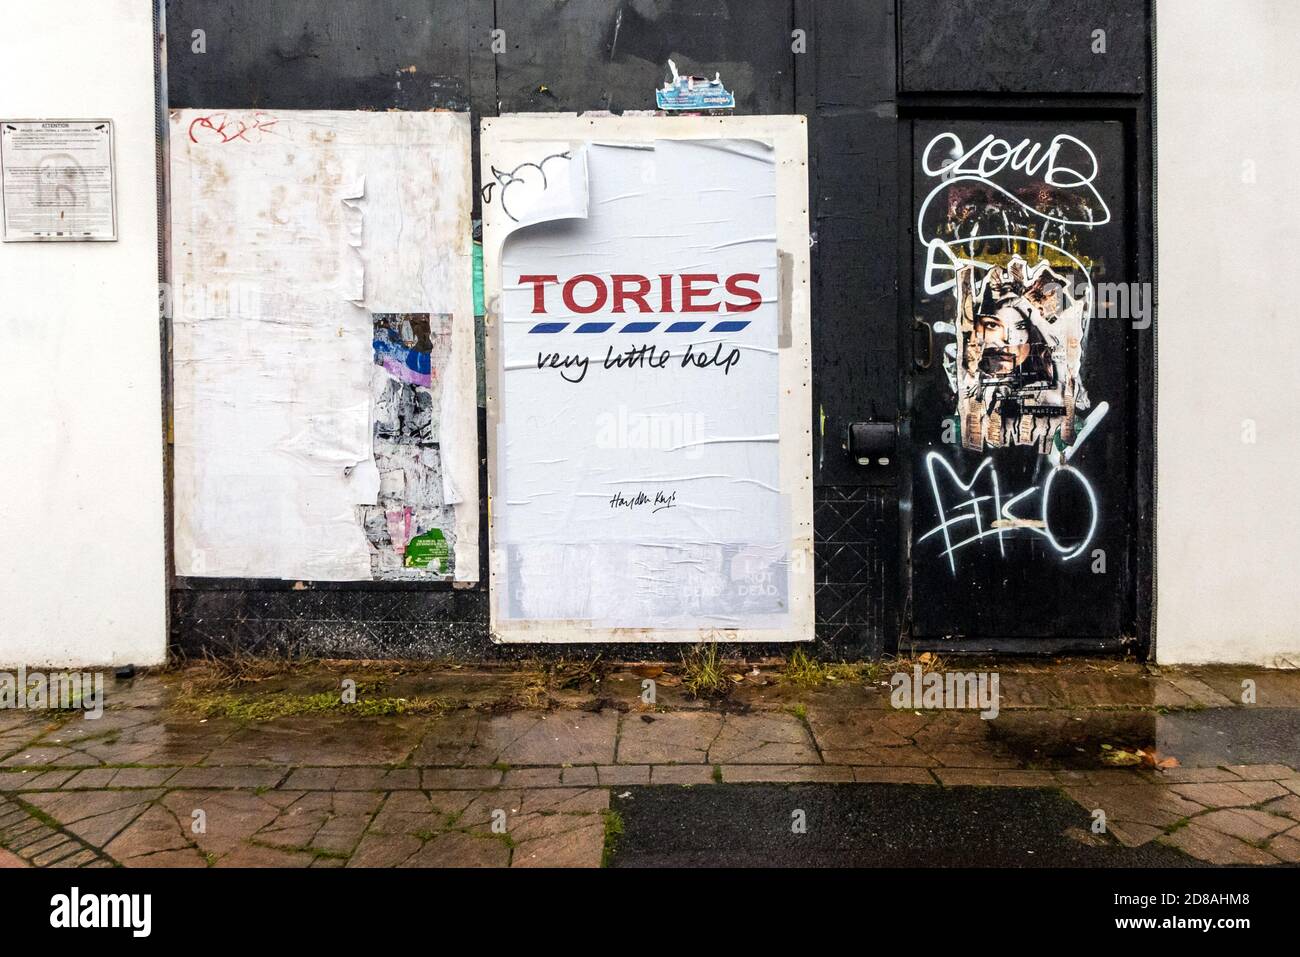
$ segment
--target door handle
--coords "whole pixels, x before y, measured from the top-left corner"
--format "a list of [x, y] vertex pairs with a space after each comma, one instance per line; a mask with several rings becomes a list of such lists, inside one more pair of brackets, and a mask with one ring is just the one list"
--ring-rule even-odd
[[[933, 360], [933, 332], [930, 324], [920, 319], [914, 319], [913, 332], [913, 351], [915, 367], [922, 370], [927, 370], [931, 368]], [[918, 347], [919, 341], [918, 334], [923, 330], [925, 335], [924, 359]]]

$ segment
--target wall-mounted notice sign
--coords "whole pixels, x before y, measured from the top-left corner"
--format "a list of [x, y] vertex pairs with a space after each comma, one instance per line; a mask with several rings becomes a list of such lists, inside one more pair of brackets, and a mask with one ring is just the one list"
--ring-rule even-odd
[[3, 203], [3, 238], [4, 242], [41, 241], [116, 241], [115, 181], [112, 120], [4, 120], [0, 122], [0, 193]]
[[486, 119], [482, 124], [485, 284], [487, 297], [492, 616], [493, 637], [508, 642], [787, 641], [813, 638], [813, 602], [806, 127], [803, 117], [595, 118], [546, 115]]

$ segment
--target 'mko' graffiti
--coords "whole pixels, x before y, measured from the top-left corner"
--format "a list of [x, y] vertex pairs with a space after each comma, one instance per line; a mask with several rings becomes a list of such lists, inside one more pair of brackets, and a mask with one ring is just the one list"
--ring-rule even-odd
[[[1051, 464], [1044, 483], [1017, 491], [1003, 488], [993, 457], [985, 457], [966, 481], [940, 453], [931, 450], [926, 456], [926, 469], [939, 523], [920, 537], [919, 542], [941, 534], [945, 548], [942, 553], [955, 576], [957, 569], [956, 552], [995, 537], [1001, 556], [1005, 557], [1005, 538], [1017, 533], [1041, 536], [1061, 559], [1068, 561], [1083, 553], [1095, 535], [1099, 517], [1098, 499], [1091, 483], [1081, 471], [1068, 463], [1108, 412], [1109, 404], [1102, 401], [1085, 423], [1074, 443], [1060, 452], [1059, 460]], [[1072, 532], [1063, 532], [1052, 524], [1052, 496], [1071, 483], [1086, 503], [1082, 522]], [[941, 468], [958, 494], [953, 499], [945, 495], [938, 476]], [[986, 492], [977, 495], [976, 486], [982, 479]]]
[[[723, 278], [716, 274], [660, 274], [654, 277], [637, 274], [611, 274], [608, 279], [590, 273], [574, 275], [561, 283], [558, 275], [519, 275], [518, 283], [532, 287], [532, 314], [549, 314], [555, 299], [547, 299], [548, 286], [559, 285], [559, 301], [566, 313], [577, 315], [587, 315], [603, 311], [618, 315], [725, 313], [749, 313], [759, 308], [764, 299], [756, 286], [760, 278], [758, 273], [737, 273]], [[617, 333], [650, 333], [666, 322], [658, 320], [603, 321], [573, 323], [566, 321], [538, 322], [529, 329], [529, 333], [557, 333], [570, 328], [575, 333], [603, 333], [618, 325]], [[665, 333], [695, 333], [709, 322], [704, 319], [683, 319], [667, 323]], [[712, 323], [709, 332], [738, 332], [750, 325], [750, 320], [724, 319]]]

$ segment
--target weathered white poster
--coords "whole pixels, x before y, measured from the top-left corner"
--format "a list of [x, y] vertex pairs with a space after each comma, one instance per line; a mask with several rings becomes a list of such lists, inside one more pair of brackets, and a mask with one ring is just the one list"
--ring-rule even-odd
[[512, 117], [483, 121], [485, 276], [489, 317], [489, 390], [493, 635], [507, 641], [799, 640], [812, 637], [811, 502], [805, 126], [798, 116], [706, 119]]
[[114, 176], [113, 125], [110, 119], [93, 120], [0, 120], [0, 204], [2, 211], [4, 241], [111, 241], [117, 239]]
[[469, 125], [466, 114], [274, 111], [244, 113], [185, 110], [171, 114], [172, 314], [174, 379], [176, 566], [179, 575], [324, 580], [478, 580], [478, 506]]

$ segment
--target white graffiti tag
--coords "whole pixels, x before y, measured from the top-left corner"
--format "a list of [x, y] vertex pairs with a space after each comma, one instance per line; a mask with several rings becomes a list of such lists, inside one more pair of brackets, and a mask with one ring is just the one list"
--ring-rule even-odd
[[[953, 575], [957, 572], [956, 552], [991, 537], [996, 537], [1000, 554], [1005, 557], [1005, 536], [1021, 532], [1042, 536], [1062, 560], [1070, 560], [1082, 554], [1092, 540], [1098, 524], [1099, 510], [1097, 498], [1090, 482], [1080, 471], [1068, 463], [1108, 411], [1108, 404], [1102, 401], [1088, 417], [1073, 444], [1062, 451], [1041, 486], [1035, 485], [1013, 494], [1003, 489], [992, 457], [985, 457], [966, 482], [940, 452], [932, 451], [926, 455], [926, 466], [939, 524], [918, 538], [918, 543], [936, 535], [941, 535], [945, 546], [942, 555], [947, 558]], [[1053, 491], [1060, 480], [1075, 481], [1087, 500], [1087, 531], [1075, 546], [1063, 543], [1053, 531], [1049, 517]], [[943, 469], [957, 490], [970, 497], [950, 502], [945, 500], [937, 472]], [[975, 494], [975, 486], [984, 477], [989, 494]], [[1034, 493], [1039, 493], [1035, 509]]]
[[[992, 240], [1019, 241], [1026, 237], [1008, 228], [1004, 233], [984, 233], [976, 229], [972, 234], [947, 240], [927, 235], [926, 214], [933, 200], [957, 182], [973, 182], [999, 192], [1023, 209], [1025, 214], [1042, 223], [1041, 235], [1046, 235], [1048, 225], [1055, 225], [1063, 236], [1067, 227], [1093, 228], [1110, 222], [1110, 210], [1094, 184], [1098, 171], [1097, 157], [1086, 143], [1068, 134], [1056, 134], [1044, 151], [1043, 144], [1022, 139], [1017, 145], [988, 133], [973, 148], [966, 148], [957, 133], [943, 132], [931, 139], [921, 156], [924, 175], [941, 180], [922, 201], [917, 215], [917, 237], [927, 248], [927, 262], [923, 278], [925, 293], [931, 296], [953, 287], [958, 266], [964, 263], [987, 269], [987, 264], [959, 255], [954, 248]], [[1086, 204], [1087, 217], [1073, 218], [1065, 211], [1037, 209], [992, 180], [1007, 168], [1033, 177], [1041, 174], [1044, 184], [1063, 190], [1081, 190], [1090, 196], [1094, 203]], [[1092, 284], [1089, 269], [1065, 248], [1040, 238], [1034, 244], [1068, 258], [1086, 279], [1087, 313], [1092, 311]], [[954, 274], [945, 280], [934, 277], [943, 271]], [[946, 156], [946, 161], [935, 162], [935, 153]], [[1071, 163], [1069, 154], [1077, 154], [1079, 159]]]

